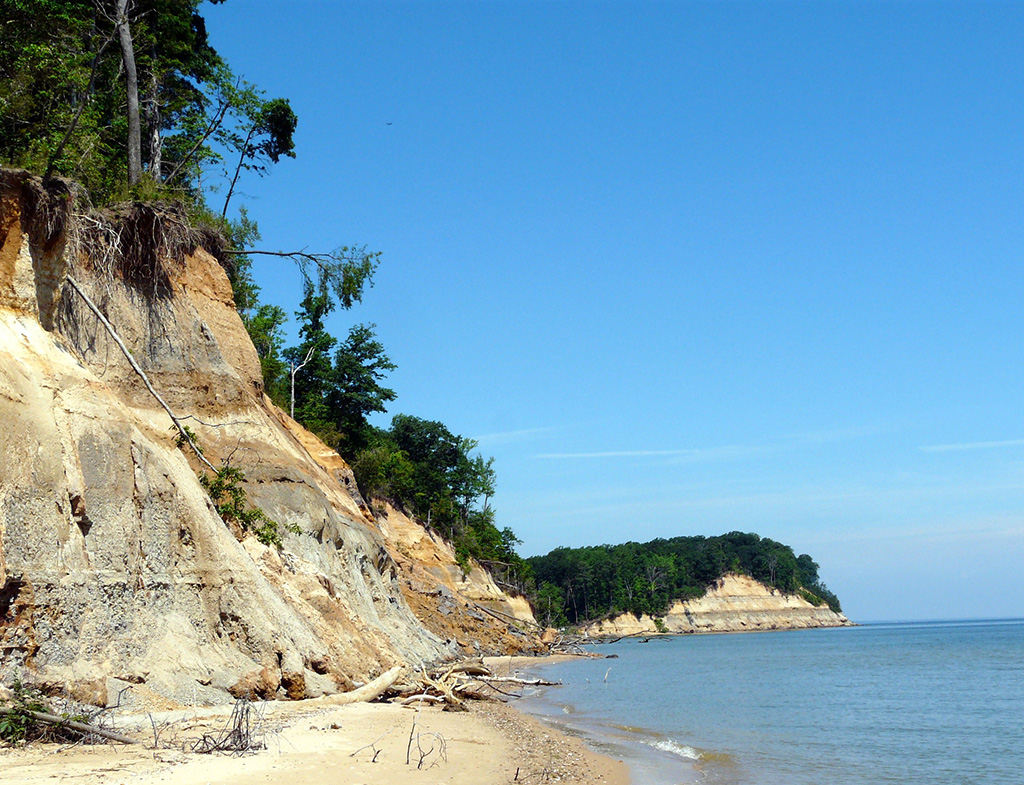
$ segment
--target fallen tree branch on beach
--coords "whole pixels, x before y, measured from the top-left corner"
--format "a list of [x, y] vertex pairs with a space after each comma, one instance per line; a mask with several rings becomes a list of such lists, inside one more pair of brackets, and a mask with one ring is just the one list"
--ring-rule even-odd
[[400, 705], [420, 708], [424, 703], [444, 706], [446, 710], [466, 710], [465, 700], [503, 700], [492, 693], [511, 698], [517, 698], [521, 695], [501, 687], [517, 689], [528, 686], [557, 686], [558, 683], [538, 678], [528, 679], [509, 676], [497, 676], [480, 660], [467, 660], [428, 670], [424, 668], [401, 683], [396, 683], [386, 692]]
[[109, 730], [48, 713], [18, 707], [16, 708], [0, 708], [0, 717], [15, 717], [24, 716], [41, 723], [53, 725], [62, 729], [69, 729], [85, 736], [94, 736], [127, 744], [138, 744], [137, 740]]
[[395, 729], [392, 728], [379, 736], [371, 742], [361, 747], [349, 754], [349, 757], [355, 757], [356, 755], [364, 750], [369, 749], [373, 751], [373, 755], [370, 762], [372, 763], [376, 763], [381, 751], [376, 745], [381, 741]]
[[497, 676], [478, 676], [477, 680], [488, 683], [494, 682], [501, 683], [508, 683], [527, 686], [560, 686], [560, 682], [553, 682], [538, 678], [534, 679], [526, 679], [515, 677], [505, 676], [501, 677]]
[[327, 705], [344, 705], [353, 703], [373, 701], [391, 688], [401, 675], [404, 670], [402, 666], [395, 666], [370, 682], [354, 690], [344, 693], [313, 699], [308, 703], [321, 703]]
[[444, 697], [438, 696], [427, 693], [421, 693], [401, 699], [399, 703], [404, 706], [423, 702], [432, 703], [444, 703], [447, 699]]
[[566, 654], [576, 656], [583, 656], [587, 657], [600, 656], [592, 652], [585, 651], [582, 646], [594, 642], [586, 636], [569, 634], [563, 632], [551, 643], [549, 649], [552, 654]]

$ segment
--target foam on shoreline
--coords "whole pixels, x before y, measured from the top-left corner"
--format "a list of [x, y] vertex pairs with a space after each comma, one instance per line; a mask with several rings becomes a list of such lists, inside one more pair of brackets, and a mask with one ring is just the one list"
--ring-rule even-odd
[[[702, 763], [708, 754], [678, 740], [667, 737], [645, 728], [608, 724], [578, 711], [577, 707], [558, 700], [558, 687], [539, 687], [531, 690], [516, 704], [516, 708], [537, 718], [547, 725], [563, 733], [582, 739], [591, 749], [599, 754], [624, 761], [629, 769], [632, 782], [645, 785], [686, 785], [702, 781]], [[528, 658], [524, 657], [502, 659], [506, 668], [524, 677], [544, 677], [549, 666], [575, 660], [572, 656], [557, 655], [553, 657]], [[719, 757], [712, 752], [710, 757]]]

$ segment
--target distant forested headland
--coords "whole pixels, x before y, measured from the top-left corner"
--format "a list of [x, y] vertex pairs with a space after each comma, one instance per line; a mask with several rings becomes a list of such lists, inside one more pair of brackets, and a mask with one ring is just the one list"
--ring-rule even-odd
[[536, 583], [535, 609], [538, 621], [554, 626], [578, 623], [624, 612], [657, 616], [663, 615], [675, 600], [693, 599], [704, 595], [708, 587], [725, 574], [733, 572], [746, 574], [784, 593], [800, 595], [815, 605], [827, 604], [834, 611], [841, 612], [839, 600], [819, 579], [818, 566], [808, 554], [796, 556], [791, 547], [753, 533], [732, 532], [718, 537], [683, 536], [646, 542], [556, 549], [546, 555], [528, 558]]

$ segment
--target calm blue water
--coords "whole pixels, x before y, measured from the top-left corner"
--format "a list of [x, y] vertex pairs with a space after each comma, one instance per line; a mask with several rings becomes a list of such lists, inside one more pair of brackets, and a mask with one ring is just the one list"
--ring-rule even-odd
[[635, 639], [594, 648], [618, 659], [580, 660], [538, 669], [542, 674], [565, 684], [525, 698], [521, 706], [591, 740], [597, 747], [630, 763], [636, 785], [699, 783], [706, 785], [878, 785], [886, 782], [913, 785], [1021, 785], [1024, 781], [1024, 620], [882, 624], [848, 628], [750, 634], [680, 636], [644, 644]]

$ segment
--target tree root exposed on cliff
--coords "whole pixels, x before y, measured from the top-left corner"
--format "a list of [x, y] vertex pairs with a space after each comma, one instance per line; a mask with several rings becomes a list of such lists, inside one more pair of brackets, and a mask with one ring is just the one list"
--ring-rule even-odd
[[113, 326], [94, 302], [88, 296], [73, 277], [69, 275], [66, 280], [72, 288], [82, 299], [94, 314], [124, 355], [132, 368], [143, 382], [147, 389], [168, 415], [179, 432], [181, 439], [189, 445], [198, 459], [212, 471], [216, 474], [217, 470], [205, 457], [195, 443], [190, 432], [175, 415], [163, 398], [158, 394], [146, 374], [142, 369]]

